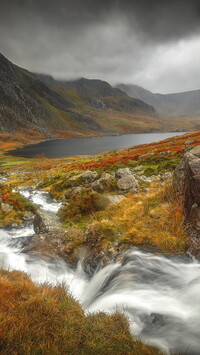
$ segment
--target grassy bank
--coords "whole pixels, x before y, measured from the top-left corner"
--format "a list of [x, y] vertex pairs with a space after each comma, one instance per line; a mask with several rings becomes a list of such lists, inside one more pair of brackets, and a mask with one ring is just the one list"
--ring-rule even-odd
[[28, 276], [22, 273], [15, 271], [11, 272], [0, 270], [0, 285], [1, 289], [0, 298], [0, 353], [7, 355], [13, 354], [34, 355], [38, 354], [43, 355], [78, 354], [87, 355], [91, 354], [98, 355], [128, 354], [141, 355], [139, 354], [154, 355], [161, 353], [157, 350], [143, 344], [138, 340], [134, 340], [130, 334], [127, 319], [121, 315], [116, 313], [110, 316], [102, 313], [86, 316], [80, 306], [70, 295], [66, 295], [66, 290], [62, 287], [52, 287], [48, 285], [37, 286], [29, 280]]

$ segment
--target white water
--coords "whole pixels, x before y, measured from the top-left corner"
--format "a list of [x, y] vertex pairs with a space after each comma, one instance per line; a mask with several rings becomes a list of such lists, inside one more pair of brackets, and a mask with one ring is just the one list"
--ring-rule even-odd
[[110, 313], [117, 310], [126, 314], [129, 318], [131, 330], [134, 336], [140, 337], [146, 342], [159, 347], [169, 354], [174, 352], [191, 355], [200, 354], [200, 264], [196, 260], [180, 259], [169, 259], [163, 256], [157, 256], [150, 253], [145, 253], [134, 249], [124, 256], [121, 263], [113, 263], [92, 273], [86, 271], [85, 263], [80, 261], [76, 270], [73, 269], [62, 260], [58, 258], [54, 260], [44, 259], [23, 253], [23, 249], [33, 234], [32, 226], [23, 228], [10, 230], [0, 229], [0, 267], [10, 270], [16, 269], [28, 273], [33, 281], [40, 283], [47, 282], [52, 284], [65, 283], [67, 288], [82, 305], [86, 312], [93, 312], [104, 311]]
[[36, 190], [26, 189], [20, 191], [21, 194], [28, 199], [33, 203], [37, 205], [42, 209], [47, 211], [51, 211], [52, 212], [57, 213], [60, 208], [62, 204], [63, 203], [55, 202], [54, 202], [51, 196], [48, 192], [40, 190]]

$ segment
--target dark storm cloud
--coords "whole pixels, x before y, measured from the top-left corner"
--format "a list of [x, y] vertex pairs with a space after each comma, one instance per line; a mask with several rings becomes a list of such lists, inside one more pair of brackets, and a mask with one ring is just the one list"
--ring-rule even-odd
[[[198, 67], [192, 61], [192, 57], [200, 59], [198, 36], [200, 32], [200, 0], [141, 0], [137, 1], [131, 0], [35, 0], [0, 0], [0, 50], [11, 60], [21, 66], [33, 71], [48, 73], [60, 78], [70, 78], [83, 76], [100, 78], [113, 82], [121, 81], [141, 84], [153, 90], [173, 91], [183, 89], [200, 87]], [[183, 73], [187, 68], [188, 78]], [[190, 47], [190, 54], [186, 49]], [[163, 72], [167, 68], [168, 73]]]
[[12, 20], [16, 16], [16, 20], [20, 20], [25, 15], [29, 17], [40, 17], [47, 25], [77, 29], [100, 22], [109, 16], [115, 16], [122, 17], [134, 29], [138, 28], [138, 34], [154, 39], [169, 39], [187, 35], [195, 31], [199, 30], [200, 10], [200, 0], [106, 0], [97, 1], [93, 0], [8, 0], [10, 1], [1, 0], [1, 17], [3, 22], [7, 22], [11, 14]]

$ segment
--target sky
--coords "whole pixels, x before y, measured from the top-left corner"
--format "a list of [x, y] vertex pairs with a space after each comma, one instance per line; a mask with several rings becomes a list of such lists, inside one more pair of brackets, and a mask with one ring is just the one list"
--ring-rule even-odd
[[168, 93], [200, 89], [200, 0], [61, 0], [0, 0], [0, 52], [16, 64], [33, 72], [49, 74], [56, 78], [65, 80], [83, 77], [104, 80], [114, 85], [118, 83], [126, 83], [139, 85], [154, 92]]

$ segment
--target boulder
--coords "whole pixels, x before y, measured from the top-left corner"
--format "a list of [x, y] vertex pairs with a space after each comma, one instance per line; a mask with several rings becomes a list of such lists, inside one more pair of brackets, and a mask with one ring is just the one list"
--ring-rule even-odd
[[92, 189], [97, 192], [99, 193], [103, 193], [105, 191], [112, 191], [113, 189], [112, 184], [116, 179], [114, 174], [112, 175], [108, 173], [104, 172], [101, 176], [100, 179], [97, 180], [92, 183], [91, 184]]
[[119, 189], [120, 190], [124, 192], [128, 192], [128, 191], [132, 192], [136, 192], [139, 186], [137, 181], [133, 175], [126, 175], [118, 180], [117, 185]]
[[36, 234], [45, 233], [49, 232], [48, 231], [48, 230], [40, 214], [38, 212], [35, 216], [33, 223], [33, 227]]
[[69, 184], [73, 185], [71, 186], [76, 186], [81, 184], [84, 183], [90, 183], [96, 180], [98, 176], [97, 172], [96, 171], [92, 171], [88, 170], [73, 177], [68, 180]]
[[98, 196], [97, 205], [100, 210], [104, 210], [111, 204], [115, 204], [121, 202], [124, 198], [125, 200], [125, 196], [121, 195], [100, 195]]
[[200, 146], [197, 146], [185, 154], [183, 158], [180, 163], [175, 170], [173, 177], [173, 184], [178, 195], [182, 198], [183, 202], [184, 209], [185, 221], [186, 226], [189, 237], [189, 242], [190, 250], [196, 254], [200, 254]]
[[116, 171], [115, 176], [120, 179], [125, 177], [128, 176], [133, 175], [130, 169], [128, 168], [120, 168]]
[[96, 192], [101, 193], [104, 191], [104, 186], [102, 182], [99, 180], [101, 179], [97, 180], [91, 183], [91, 185], [92, 189]]

